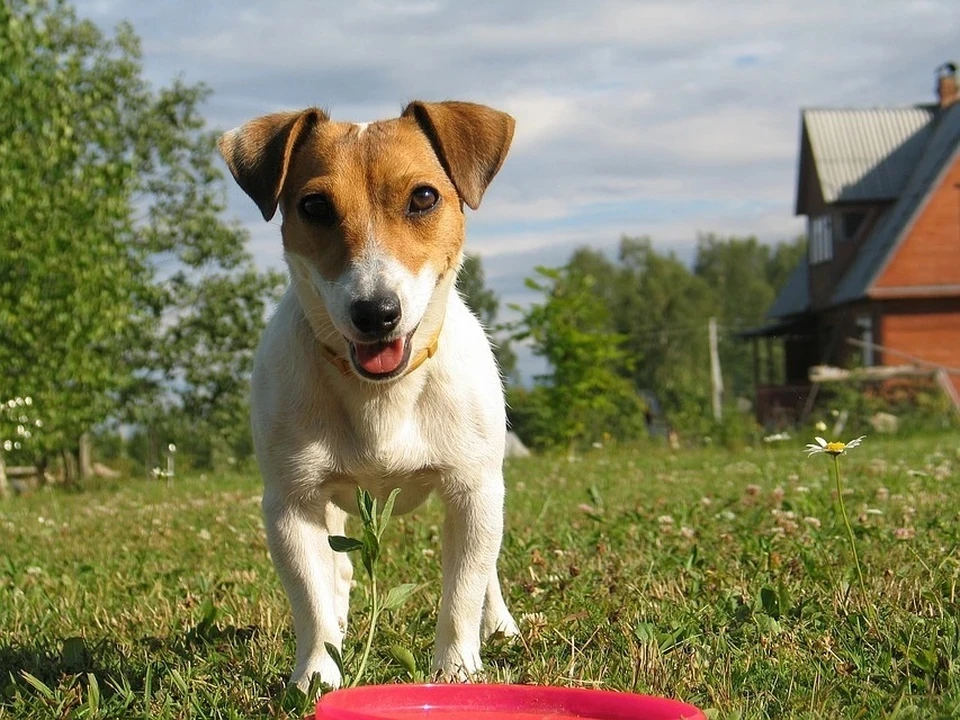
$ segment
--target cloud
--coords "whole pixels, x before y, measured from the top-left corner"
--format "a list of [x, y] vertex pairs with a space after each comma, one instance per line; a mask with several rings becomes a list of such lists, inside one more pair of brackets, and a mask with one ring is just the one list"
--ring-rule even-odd
[[[959, 54], [960, 18], [953, 0], [745, 0], [741, 2], [598, 0], [488, 0], [484, 2], [356, 0], [338, 4], [280, 0], [267, 4], [246, 0], [139, 2], [132, 0], [80, 0], [79, 11], [106, 26], [129, 18], [143, 39], [147, 77], [161, 84], [182, 73], [189, 82], [204, 81], [216, 91], [206, 110], [211, 125], [227, 129], [266, 111], [317, 104], [329, 108], [335, 118], [364, 121], [394, 115], [409, 99], [469, 99], [504, 108], [518, 119], [514, 148], [479, 212], [470, 216], [470, 247], [510, 270], [496, 280], [502, 293], [522, 294], [522, 276], [540, 261], [563, 262], [566, 249], [585, 243], [612, 248], [621, 233], [652, 235], [660, 248], [686, 251], [699, 231], [752, 234], [771, 241], [792, 236], [801, 228], [792, 211], [798, 146], [798, 112], [801, 106], [856, 106], [931, 102], [934, 67]], [[261, 263], [280, 265], [279, 229], [260, 222], [250, 200], [233, 188], [229, 208], [252, 230], [254, 252]]]

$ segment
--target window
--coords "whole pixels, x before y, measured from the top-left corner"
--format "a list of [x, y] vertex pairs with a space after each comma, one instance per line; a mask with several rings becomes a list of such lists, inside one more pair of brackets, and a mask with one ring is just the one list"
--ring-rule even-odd
[[809, 252], [810, 265], [814, 265], [832, 260], [833, 254], [833, 227], [832, 216], [828, 214], [810, 218], [808, 222]]
[[876, 364], [876, 360], [873, 333], [873, 318], [869, 315], [860, 315], [857, 319], [856, 323], [860, 340], [863, 344], [861, 347], [861, 361], [863, 367], [871, 367]]

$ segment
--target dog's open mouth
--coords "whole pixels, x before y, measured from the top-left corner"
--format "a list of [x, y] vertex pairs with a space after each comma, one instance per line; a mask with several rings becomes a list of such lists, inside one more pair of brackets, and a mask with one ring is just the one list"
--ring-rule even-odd
[[368, 378], [380, 380], [392, 377], [402, 372], [409, 361], [412, 333], [390, 341], [367, 343], [350, 342], [350, 353], [354, 366], [360, 374]]

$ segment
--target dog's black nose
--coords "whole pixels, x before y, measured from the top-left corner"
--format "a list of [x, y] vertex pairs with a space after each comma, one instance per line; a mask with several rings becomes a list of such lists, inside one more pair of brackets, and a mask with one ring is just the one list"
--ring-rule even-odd
[[390, 332], [399, 324], [401, 316], [401, 305], [398, 296], [394, 293], [388, 293], [369, 300], [360, 300], [353, 302], [350, 308], [351, 319], [357, 330], [366, 335], [383, 335]]

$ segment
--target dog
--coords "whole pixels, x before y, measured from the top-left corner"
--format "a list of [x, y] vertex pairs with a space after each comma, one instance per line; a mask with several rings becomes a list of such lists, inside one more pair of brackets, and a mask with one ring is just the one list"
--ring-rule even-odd
[[344, 534], [346, 515], [355, 512], [357, 486], [382, 501], [397, 487], [396, 513], [410, 512], [435, 491], [443, 502], [442, 589], [432, 669], [443, 679], [467, 681], [481, 672], [480, 643], [494, 633], [515, 636], [519, 631], [504, 602], [496, 566], [502, 540], [505, 491], [502, 470], [506, 430], [502, 382], [487, 335], [455, 289], [465, 238], [464, 205], [476, 210], [489, 184], [500, 169], [513, 139], [514, 119], [503, 112], [470, 102], [411, 102], [397, 118], [362, 124], [334, 122], [320, 109], [270, 114], [250, 121], [220, 137], [218, 146], [231, 174], [269, 222], [280, 209], [282, 241], [291, 283], [262, 335], [251, 380], [251, 413], [255, 450], [264, 483], [262, 506], [270, 554], [290, 602], [296, 642], [296, 663], [290, 681], [306, 691], [314, 675], [335, 689], [343, 680], [324, 643], [340, 648], [346, 631], [352, 567], [346, 554], [332, 552], [327, 538]]

